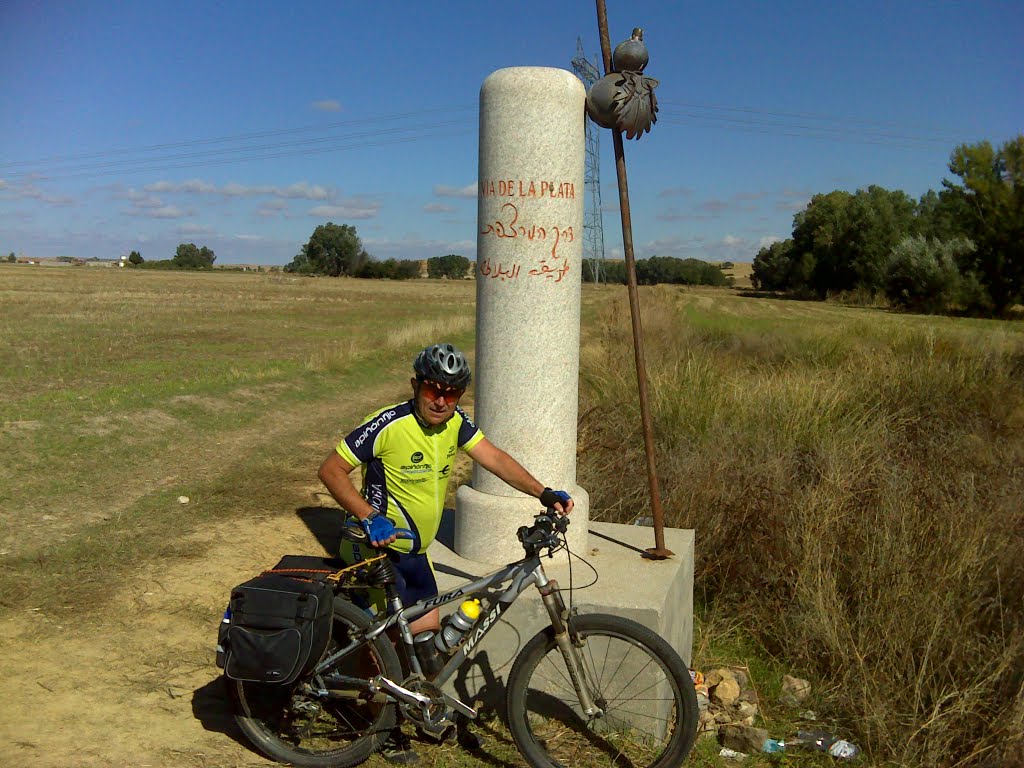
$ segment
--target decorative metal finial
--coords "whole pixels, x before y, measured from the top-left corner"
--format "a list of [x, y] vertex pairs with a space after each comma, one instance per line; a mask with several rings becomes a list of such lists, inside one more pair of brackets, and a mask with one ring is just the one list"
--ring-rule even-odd
[[625, 133], [628, 139], [639, 139], [643, 133], [648, 132], [656, 121], [658, 108], [654, 90], [659, 84], [658, 80], [642, 75], [650, 57], [640, 28], [635, 28], [630, 39], [618, 45], [612, 55], [612, 72], [594, 84], [588, 92], [586, 101], [587, 113], [598, 125]]

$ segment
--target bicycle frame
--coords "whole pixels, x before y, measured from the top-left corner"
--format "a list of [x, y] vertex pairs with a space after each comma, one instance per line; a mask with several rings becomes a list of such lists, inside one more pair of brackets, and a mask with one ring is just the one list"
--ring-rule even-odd
[[[549, 583], [538, 554], [510, 564], [477, 580], [465, 583], [452, 590], [404, 607], [398, 597], [390, 601], [391, 615], [374, 623], [359, 640], [355, 640], [324, 659], [315, 668], [314, 673], [319, 675], [365, 642], [371, 641], [396, 625], [407, 651], [407, 658], [412, 672], [418, 674], [424, 673], [415, 652], [410, 622], [434, 609], [468, 597], [479, 597], [485, 608], [471, 628], [466, 633], [465, 638], [454, 654], [432, 680], [439, 687], [457, 671], [512, 603], [531, 585], [544, 589]], [[493, 600], [490, 589], [507, 582], [512, 583]]]

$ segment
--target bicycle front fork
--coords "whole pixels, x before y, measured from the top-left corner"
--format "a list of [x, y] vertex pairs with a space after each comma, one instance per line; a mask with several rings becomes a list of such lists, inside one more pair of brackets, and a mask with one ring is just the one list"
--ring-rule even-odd
[[537, 584], [555, 633], [555, 641], [561, 653], [571, 680], [578, 696], [581, 707], [585, 715], [591, 718], [604, 716], [603, 710], [597, 706], [585, 681], [585, 677], [577, 646], [571, 634], [569, 624], [569, 617], [556, 580], [545, 580], [543, 584]]

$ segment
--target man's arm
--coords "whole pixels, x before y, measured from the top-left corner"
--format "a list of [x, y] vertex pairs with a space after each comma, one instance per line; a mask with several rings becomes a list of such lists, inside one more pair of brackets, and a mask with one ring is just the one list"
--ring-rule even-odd
[[[539, 498], [545, 489], [544, 485], [530, 474], [522, 465], [508, 454], [491, 443], [487, 438], [483, 438], [467, 452], [472, 459], [493, 474], [514, 488], [533, 497]], [[568, 514], [574, 506], [571, 498], [564, 509], [561, 504], [555, 505], [556, 510], [564, 514]]]
[[[318, 472], [318, 476], [335, 500], [346, 510], [361, 520], [368, 518], [374, 511], [373, 507], [363, 498], [350, 479], [349, 474], [354, 468], [334, 450], [324, 460]], [[397, 540], [395, 535], [377, 544], [383, 546]]]

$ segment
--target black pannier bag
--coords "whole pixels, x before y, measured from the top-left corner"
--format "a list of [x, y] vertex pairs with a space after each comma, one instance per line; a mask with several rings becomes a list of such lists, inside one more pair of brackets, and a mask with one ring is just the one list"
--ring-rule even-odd
[[218, 664], [229, 678], [242, 681], [285, 684], [291, 683], [313, 668], [322, 656], [330, 640], [333, 615], [333, 590], [331, 584], [313, 574], [297, 574], [265, 573], [234, 588], [231, 593], [229, 608], [221, 625], [218, 640]]

